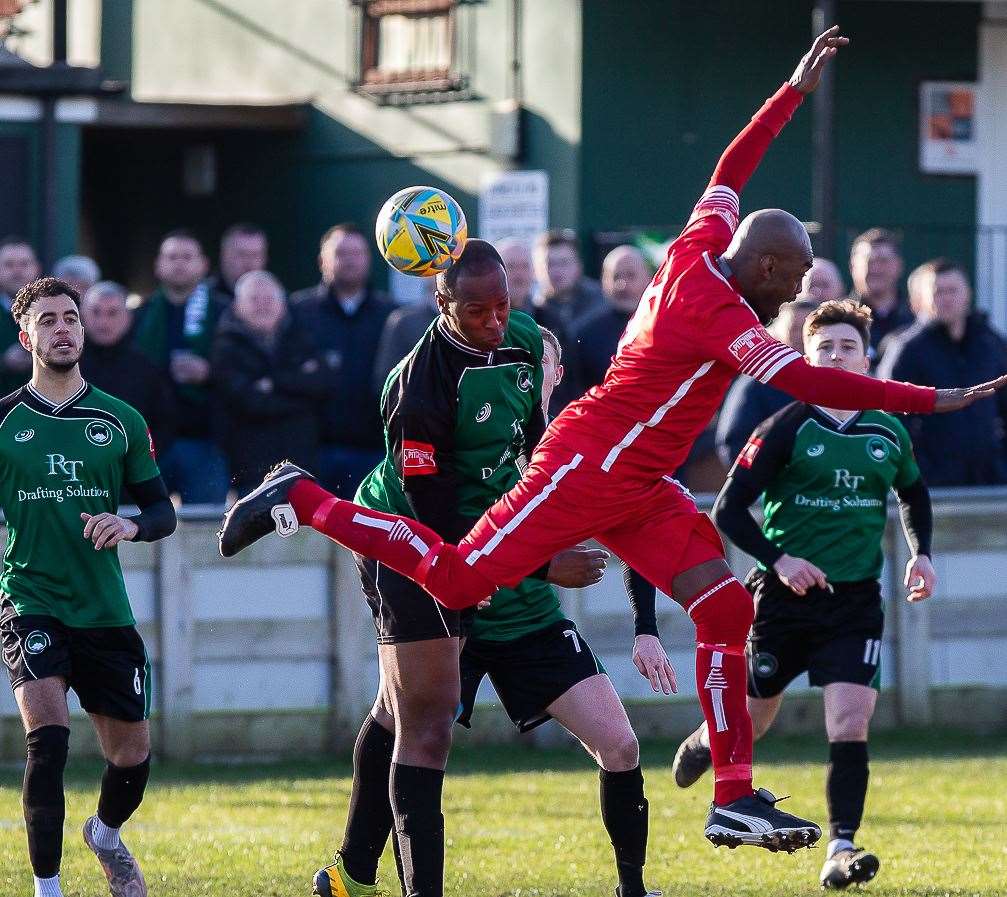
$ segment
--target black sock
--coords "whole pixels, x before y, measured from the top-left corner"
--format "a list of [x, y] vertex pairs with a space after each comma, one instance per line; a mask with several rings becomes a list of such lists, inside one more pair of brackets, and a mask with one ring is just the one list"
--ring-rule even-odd
[[97, 811], [98, 818], [109, 828], [118, 829], [126, 822], [139, 806], [142, 801], [150, 770], [150, 754], [140, 764], [130, 767], [119, 767], [107, 761], [102, 779]]
[[830, 762], [828, 767], [826, 788], [830, 822], [830, 838], [852, 841], [861, 823], [866, 796], [869, 774], [867, 743], [862, 741], [830, 742]]
[[600, 771], [600, 788], [602, 817], [614, 849], [619, 879], [619, 897], [644, 897], [646, 891], [643, 881], [643, 868], [645, 864], [648, 835], [648, 803], [644, 796], [644, 781], [640, 766], [632, 770], [621, 772]]
[[23, 807], [26, 826], [29, 856], [34, 875], [40, 878], [49, 878], [58, 874], [61, 861], [65, 802], [63, 779], [68, 753], [69, 728], [50, 724], [34, 730], [26, 735], [27, 757], [23, 787]]
[[444, 819], [440, 809], [444, 772], [436, 769], [392, 763], [389, 790], [397, 839], [400, 850], [406, 897], [443, 897], [444, 841]]
[[393, 820], [389, 794], [389, 782], [394, 735], [379, 724], [369, 713], [359, 731], [353, 754], [353, 782], [344, 837], [339, 851], [348, 875], [360, 884], [375, 885], [379, 860], [392, 829]]

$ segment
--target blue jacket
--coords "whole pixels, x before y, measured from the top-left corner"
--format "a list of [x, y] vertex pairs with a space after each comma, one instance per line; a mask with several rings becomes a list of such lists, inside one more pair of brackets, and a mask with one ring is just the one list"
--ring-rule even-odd
[[[985, 485], [1007, 483], [1007, 442], [1004, 437], [1007, 418], [1007, 398], [1002, 391], [996, 398], [980, 401], [965, 409], [947, 414], [911, 415], [906, 418], [923, 478], [929, 486]], [[938, 322], [928, 322], [915, 325], [893, 344], [886, 353], [878, 370], [879, 377], [941, 388], [965, 387], [990, 380], [1007, 371], [1007, 343], [988, 323], [982, 313], [973, 313], [968, 320], [964, 336], [960, 342], [954, 342], [945, 326]]]

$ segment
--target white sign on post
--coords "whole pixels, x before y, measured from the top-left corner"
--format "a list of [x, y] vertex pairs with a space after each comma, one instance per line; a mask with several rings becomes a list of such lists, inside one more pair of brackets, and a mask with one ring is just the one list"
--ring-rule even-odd
[[920, 105], [919, 119], [920, 123], [920, 168], [923, 172], [941, 174], [976, 174], [978, 169], [980, 147], [977, 132], [977, 105], [983, 100], [976, 84], [968, 82], [939, 82], [929, 81], [920, 83], [919, 93]]
[[480, 190], [478, 210], [478, 237], [493, 243], [510, 236], [531, 243], [535, 237], [548, 228], [549, 214], [549, 177], [546, 171], [504, 171], [485, 177]]

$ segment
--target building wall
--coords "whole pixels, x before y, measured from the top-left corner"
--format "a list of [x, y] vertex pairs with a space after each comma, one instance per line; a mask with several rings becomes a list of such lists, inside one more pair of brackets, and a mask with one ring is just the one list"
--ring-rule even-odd
[[[807, 0], [710, 0], [701, 4], [638, 0], [630, 5], [584, 0], [584, 73], [581, 226], [589, 231], [632, 225], [679, 225], [704, 187], [721, 151], [763, 101], [789, 74], [810, 43], [812, 3]], [[849, 236], [866, 227], [884, 224], [904, 231], [907, 261], [913, 263], [941, 251], [970, 262], [975, 210], [975, 178], [922, 175], [917, 164], [918, 105], [917, 86], [921, 80], [974, 79], [977, 71], [979, 3], [838, 0], [837, 18], [853, 42], [836, 62], [836, 213], [839, 226], [835, 255], [845, 258]], [[811, 217], [811, 110], [808, 102], [776, 142], [744, 194], [743, 207], [783, 206], [805, 220]]]

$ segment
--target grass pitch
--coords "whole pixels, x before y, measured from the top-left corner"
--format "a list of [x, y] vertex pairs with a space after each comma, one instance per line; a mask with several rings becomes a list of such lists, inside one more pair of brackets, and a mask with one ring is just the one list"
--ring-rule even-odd
[[[142, 862], [152, 897], [294, 897], [309, 894], [312, 873], [329, 859], [341, 836], [349, 790], [347, 760], [221, 767], [156, 764], [143, 808], [124, 831], [126, 840]], [[599, 817], [596, 774], [587, 758], [574, 750], [539, 751], [509, 747], [457, 750], [450, 764], [445, 794], [448, 841], [446, 894], [458, 897], [610, 897], [615, 883], [610, 849]], [[866, 822], [858, 839], [882, 858], [881, 873], [865, 890], [871, 894], [912, 897], [990, 897], [1007, 894], [1007, 739], [916, 732], [876, 737], [872, 743], [872, 774]], [[823, 848], [788, 855], [747, 848], [713, 850], [701, 836], [710, 794], [709, 778], [687, 791], [676, 789], [668, 767], [676, 745], [657, 741], [644, 745], [643, 760], [652, 815], [647, 884], [675, 897], [770, 897], [817, 894]], [[820, 739], [769, 739], [757, 747], [757, 783], [794, 796], [786, 807], [824, 823], [823, 779], [827, 749]], [[63, 878], [66, 897], [101, 897], [108, 892], [95, 860], [82, 844], [78, 827], [95, 806], [100, 764], [79, 760], [67, 771], [68, 807]], [[31, 896], [20, 804], [20, 769], [0, 769], [0, 896]], [[384, 884], [397, 894], [390, 851], [386, 851], [381, 870]]]

